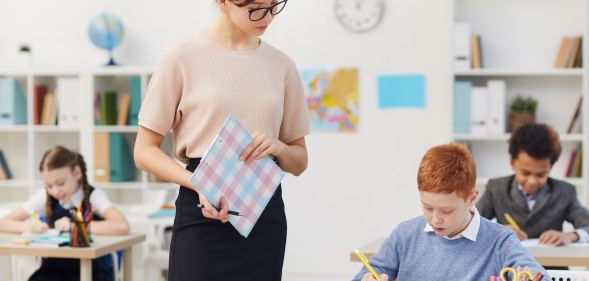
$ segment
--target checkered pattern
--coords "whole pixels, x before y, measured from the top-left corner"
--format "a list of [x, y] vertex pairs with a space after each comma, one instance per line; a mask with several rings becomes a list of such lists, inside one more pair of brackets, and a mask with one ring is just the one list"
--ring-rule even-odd
[[212, 142], [192, 176], [190, 180], [209, 201], [218, 206], [221, 196], [227, 199], [230, 210], [238, 211], [240, 216], [229, 215], [229, 220], [242, 236], [247, 237], [251, 231], [285, 174], [269, 156], [257, 161], [252, 161], [248, 163], [239, 160], [239, 155], [251, 141], [252, 137], [237, 121], [234, 117], [230, 115], [221, 129]]

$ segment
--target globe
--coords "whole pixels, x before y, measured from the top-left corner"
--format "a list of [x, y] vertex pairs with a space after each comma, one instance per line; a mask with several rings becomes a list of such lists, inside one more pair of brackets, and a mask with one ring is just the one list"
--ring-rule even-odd
[[124, 36], [124, 27], [121, 21], [116, 16], [106, 13], [101, 13], [90, 22], [88, 29], [88, 34], [93, 44], [97, 47], [108, 51], [109, 53], [110, 59], [107, 65], [116, 65], [113, 56], [113, 49], [117, 47], [121, 42]]

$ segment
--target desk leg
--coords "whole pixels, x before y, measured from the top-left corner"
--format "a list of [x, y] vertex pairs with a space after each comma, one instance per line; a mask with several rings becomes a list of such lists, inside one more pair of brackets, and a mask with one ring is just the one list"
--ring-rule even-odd
[[127, 247], [129, 248], [124, 249], [123, 260], [123, 275], [124, 273], [123, 280], [126, 281], [132, 281], [132, 247]]
[[92, 281], [92, 260], [90, 259], [81, 259], [80, 262], [80, 281]]

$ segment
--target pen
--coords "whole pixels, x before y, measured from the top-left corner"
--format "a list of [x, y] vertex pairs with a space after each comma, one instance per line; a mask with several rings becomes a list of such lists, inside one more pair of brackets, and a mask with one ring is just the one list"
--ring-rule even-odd
[[[237, 216], [241, 216], [239, 212], [238, 211], [234, 211], [230, 210], [229, 209], [228, 214]], [[197, 204], [197, 207], [203, 209], [205, 206], [202, 204]], [[213, 205], [212, 206], [218, 211], [222, 210], [220, 208]]]
[[511, 216], [507, 213], [504, 214], [505, 218], [511, 226], [517, 230], [520, 230], [520, 227], [519, 226]]
[[368, 260], [366, 256], [362, 252], [357, 249], [356, 248], [355, 253], [360, 260], [372, 275], [376, 280], [380, 280], [380, 276], [376, 273], [372, 266], [368, 263]]

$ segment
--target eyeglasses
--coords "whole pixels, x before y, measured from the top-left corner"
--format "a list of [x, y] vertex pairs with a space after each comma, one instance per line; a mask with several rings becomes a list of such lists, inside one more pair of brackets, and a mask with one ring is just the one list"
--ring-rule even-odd
[[282, 1], [274, 4], [268, 7], [251, 9], [249, 11], [249, 19], [252, 21], [258, 21], [262, 19], [270, 12], [273, 16], [279, 14], [284, 8], [288, 0], [284, 0]]

